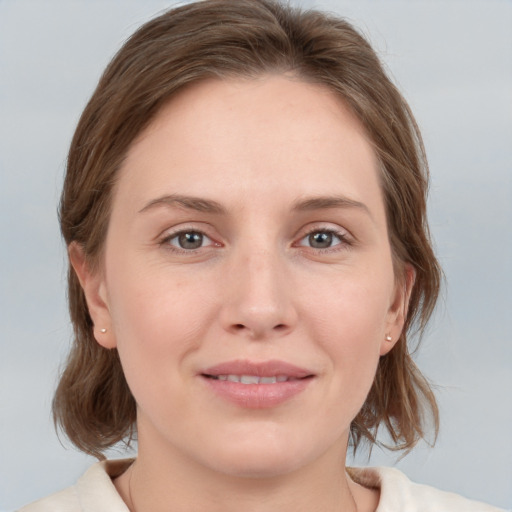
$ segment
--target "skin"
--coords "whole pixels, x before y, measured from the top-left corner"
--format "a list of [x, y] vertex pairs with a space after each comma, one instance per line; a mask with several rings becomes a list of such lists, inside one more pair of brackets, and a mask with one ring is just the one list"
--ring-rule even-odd
[[[130, 148], [117, 183], [102, 263], [98, 271], [91, 271], [78, 245], [70, 246], [70, 258], [85, 290], [98, 344], [118, 349], [125, 374], [138, 406], [139, 457], [134, 465], [114, 482], [123, 498], [136, 511], [259, 510], [303, 511], [320, 510], [369, 511], [377, 508], [378, 492], [358, 486], [347, 477], [344, 467], [350, 424], [362, 406], [373, 381], [379, 358], [390, 350], [400, 335], [414, 272], [408, 268], [405, 286], [395, 278], [376, 158], [360, 124], [336, 95], [321, 86], [305, 83], [290, 76], [278, 75], [252, 80], [207, 81], [189, 87], [173, 98]], [[249, 410], [214, 394], [197, 373], [203, 368], [235, 359], [258, 361], [277, 359], [308, 369], [314, 376], [304, 391], [276, 407]], [[197, 203], [183, 197], [214, 201], [223, 211], [199, 211]], [[201, 244], [195, 249], [181, 248], [179, 234], [189, 233]], [[161, 198], [180, 195], [180, 202]]]

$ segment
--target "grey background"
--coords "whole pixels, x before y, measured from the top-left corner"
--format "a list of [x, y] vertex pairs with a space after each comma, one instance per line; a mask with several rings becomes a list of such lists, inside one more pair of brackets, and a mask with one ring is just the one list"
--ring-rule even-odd
[[[421, 368], [437, 385], [442, 418], [441, 435], [433, 451], [423, 444], [397, 464], [410, 478], [508, 508], [512, 506], [512, 340], [512, 2], [495, 0], [406, 0], [302, 1], [301, 5], [327, 8], [348, 17], [370, 37], [411, 104], [424, 134], [432, 172], [430, 219], [438, 254], [447, 276], [444, 299], [416, 358]], [[10, 510], [72, 483], [93, 460], [58, 442], [50, 418], [50, 403], [58, 369], [67, 350], [70, 332], [66, 311], [64, 249], [58, 232], [56, 209], [67, 149], [77, 119], [110, 57], [137, 26], [173, 2], [150, 0], [64, 0], [56, 1], [0, 0], [0, 219], [1, 239], [0, 470], [0, 510]], [[369, 464], [393, 464], [397, 457], [375, 449]], [[367, 464], [364, 452], [354, 463]]]

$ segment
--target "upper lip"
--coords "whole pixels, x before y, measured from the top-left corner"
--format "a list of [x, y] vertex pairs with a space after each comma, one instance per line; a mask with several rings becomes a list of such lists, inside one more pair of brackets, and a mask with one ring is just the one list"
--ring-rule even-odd
[[230, 375], [250, 375], [262, 377], [284, 376], [297, 379], [308, 377], [314, 375], [311, 371], [283, 361], [277, 360], [269, 360], [261, 362], [256, 362], [245, 360], [234, 360], [221, 363], [205, 369], [200, 372], [200, 374], [209, 376]]

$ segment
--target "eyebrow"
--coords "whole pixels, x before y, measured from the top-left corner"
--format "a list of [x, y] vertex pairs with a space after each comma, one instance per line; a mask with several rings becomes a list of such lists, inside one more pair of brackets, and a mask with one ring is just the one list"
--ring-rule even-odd
[[293, 207], [293, 211], [307, 211], [340, 208], [358, 209], [366, 213], [369, 217], [373, 219], [372, 215], [368, 207], [363, 203], [349, 198], [345, 196], [333, 195], [335, 196], [320, 196], [303, 199], [296, 202]]
[[[205, 213], [222, 214], [226, 214], [226, 209], [219, 203], [213, 200], [177, 194], [171, 194], [159, 197], [147, 203], [138, 213], [142, 213], [157, 207], [165, 206], [172, 207], [179, 207]], [[302, 212], [327, 209], [340, 208], [352, 208], [361, 210], [373, 218], [369, 209], [364, 203], [342, 196], [334, 195], [336, 196], [324, 196], [312, 197], [296, 201], [292, 207], [292, 211]]]
[[221, 214], [225, 214], [226, 212], [225, 208], [216, 201], [190, 196], [173, 194], [169, 195], [165, 195], [150, 201], [138, 212], [140, 213], [145, 212], [159, 206], [167, 206], [171, 207], [176, 206], [195, 211], [207, 213]]

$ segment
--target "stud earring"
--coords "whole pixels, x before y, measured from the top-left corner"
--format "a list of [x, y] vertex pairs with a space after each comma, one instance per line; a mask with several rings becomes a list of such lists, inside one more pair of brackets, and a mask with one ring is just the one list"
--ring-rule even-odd
[[107, 331], [107, 329], [105, 328], [103, 328], [101, 329], [100, 330], [101, 333], [106, 333]]
[[386, 335], [385, 340], [386, 338], [386, 341], [390, 342], [392, 341], [392, 337], [390, 335]]

